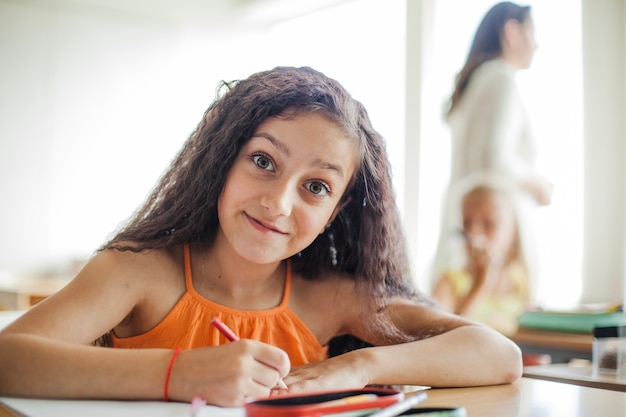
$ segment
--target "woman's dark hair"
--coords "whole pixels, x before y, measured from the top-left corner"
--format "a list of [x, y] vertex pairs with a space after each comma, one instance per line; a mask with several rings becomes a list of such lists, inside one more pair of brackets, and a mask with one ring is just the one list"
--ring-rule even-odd
[[414, 292], [410, 276], [403, 231], [393, 192], [390, 163], [387, 157], [384, 140], [373, 128], [365, 108], [336, 81], [310, 68], [277, 67], [272, 70], [257, 73], [242, 81], [222, 82], [216, 99], [205, 112], [204, 117], [145, 202], [112, 239], [100, 248], [137, 251], [177, 246], [185, 243], [211, 245], [218, 229], [217, 203], [231, 168], [239, 152], [262, 122], [272, 116], [291, 117], [302, 113], [318, 112], [340, 127], [358, 144], [359, 160], [352, 182], [342, 198], [343, 207], [327, 230], [308, 247], [291, 259], [293, 268], [309, 280], [331, 271], [349, 274], [357, 281], [359, 288], [369, 291], [384, 306], [384, 300], [396, 295], [412, 297]]
[[454, 110], [465, 90], [473, 73], [480, 65], [489, 60], [499, 57], [502, 53], [502, 35], [506, 22], [513, 19], [523, 24], [529, 18], [531, 10], [529, 6], [521, 6], [511, 2], [502, 2], [495, 5], [486, 13], [478, 27], [474, 36], [467, 58], [463, 67], [456, 78], [455, 88], [451, 96], [448, 111], [448, 115]]

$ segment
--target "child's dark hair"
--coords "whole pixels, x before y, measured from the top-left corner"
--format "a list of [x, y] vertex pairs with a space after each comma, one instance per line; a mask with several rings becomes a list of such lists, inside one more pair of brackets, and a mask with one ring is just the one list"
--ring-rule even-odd
[[294, 269], [308, 279], [313, 279], [323, 273], [331, 271], [349, 274], [357, 280], [360, 288], [369, 291], [384, 304], [383, 300], [396, 295], [410, 297], [414, 295], [405, 247], [404, 235], [393, 191], [390, 166], [382, 136], [373, 129], [365, 108], [348, 93], [338, 82], [311, 68], [278, 67], [271, 70], [257, 73], [244, 80], [221, 84], [220, 90], [226, 91], [211, 104], [200, 123], [144, 204], [113, 238], [101, 248], [137, 251], [175, 246], [185, 243], [211, 245], [218, 229], [217, 203], [229, 172], [239, 152], [262, 122], [273, 116], [290, 117], [304, 113], [319, 112], [342, 128], [359, 146], [359, 162], [353, 179], [342, 200], [343, 208], [327, 230], [308, 247], [291, 259]]

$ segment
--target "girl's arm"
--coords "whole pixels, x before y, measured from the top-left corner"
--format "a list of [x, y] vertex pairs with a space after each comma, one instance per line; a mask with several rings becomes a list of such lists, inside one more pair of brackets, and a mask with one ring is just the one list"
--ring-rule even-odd
[[[124, 253], [103, 252], [94, 257], [68, 285], [57, 293], [36, 305], [0, 333], [0, 394], [16, 396], [55, 397], [130, 398], [134, 397], [157, 398], [157, 382], [164, 379], [168, 358], [172, 354], [167, 349], [149, 352], [125, 351], [92, 347], [90, 343], [123, 321], [140, 301], [139, 282], [142, 276], [134, 271], [140, 264], [141, 256]], [[123, 272], [119, 264], [134, 265], [127, 272]]]
[[383, 333], [372, 334], [370, 329], [356, 323], [351, 332], [355, 336], [379, 346], [360, 349], [335, 357], [323, 362], [294, 370], [285, 380], [291, 392], [323, 389], [360, 387], [370, 384], [393, 384], [422, 385], [442, 387], [492, 385], [513, 382], [520, 378], [522, 371], [521, 351], [513, 342], [495, 331], [481, 325], [472, 323], [461, 318], [423, 305], [405, 301], [398, 301], [386, 309], [389, 316], [400, 328], [419, 339], [413, 342], [390, 344]]
[[467, 316], [475, 306], [480, 305], [484, 298], [492, 292], [501, 271], [501, 267], [498, 260], [494, 260], [486, 247], [478, 247], [468, 243], [467, 249], [468, 257], [468, 263], [465, 268], [465, 272], [471, 277], [471, 286], [469, 291], [462, 299], [458, 300], [452, 313], [462, 316]]
[[[164, 399], [164, 386], [167, 372], [174, 351], [167, 349], [117, 349], [91, 346], [91, 342], [114, 327], [135, 332], [148, 329], [156, 323], [141, 317], [166, 314], [184, 292], [184, 278], [179, 275], [180, 263], [170, 261], [168, 257], [110, 251], [98, 254], [64, 289], [35, 306], [0, 333], [0, 395], [24, 397], [131, 399]], [[246, 396], [267, 396], [280, 377], [288, 373], [289, 363], [286, 353], [276, 348], [250, 339], [220, 346], [182, 351], [172, 365], [168, 394], [171, 399], [189, 401], [196, 395], [200, 395], [209, 403], [228, 406], [241, 406]]]
[[438, 280], [434, 286], [432, 293], [433, 298], [437, 300], [441, 307], [447, 311], [452, 312], [455, 310], [456, 302], [455, 292], [453, 286], [448, 277], [444, 274], [445, 275], [440, 276]]
[[[513, 342], [499, 333], [485, 326], [421, 305], [405, 301], [399, 301], [388, 308], [389, 317], [403, 330], [418, 337], [417, 341], [401, 344], [378, 347], [369, 351], [354, 353], [371, 366], [367, 366], [369, 379], [373, 380], [375, 384], [415, 384], [441, 387], [490, 385], [514, 382], [521, 377], [522, 369], [521, 350]], [[404, 358], [400, 361], [393, 361], [392, 357]], [[384, 343], [383, 340], [377, 340], [375, 344]]]

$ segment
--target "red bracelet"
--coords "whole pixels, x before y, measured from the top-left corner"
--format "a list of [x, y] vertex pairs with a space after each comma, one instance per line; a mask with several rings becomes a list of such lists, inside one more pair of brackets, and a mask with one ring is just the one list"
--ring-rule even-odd
[[168, 390], [170, 377], [174, 363], [179, 353], [181, 352], [182, 348], [179, 348], [175, 349], [170, 360], [166, 375], [164, 387], [164, 399], [165, 401], [169, 401]]

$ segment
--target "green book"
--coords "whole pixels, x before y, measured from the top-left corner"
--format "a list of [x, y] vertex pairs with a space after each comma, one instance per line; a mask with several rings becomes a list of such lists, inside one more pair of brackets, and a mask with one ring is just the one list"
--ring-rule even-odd
[[518, 316], [518, 323], [520, 327], [554, 331], [581, 333], [592, 333], [595, 326], [596, 327], [615, 326], [626, 325], [626, 315], [622, 312], [592, 312], [588, 313], [578, 312], [533, 311], [527, 311]]

